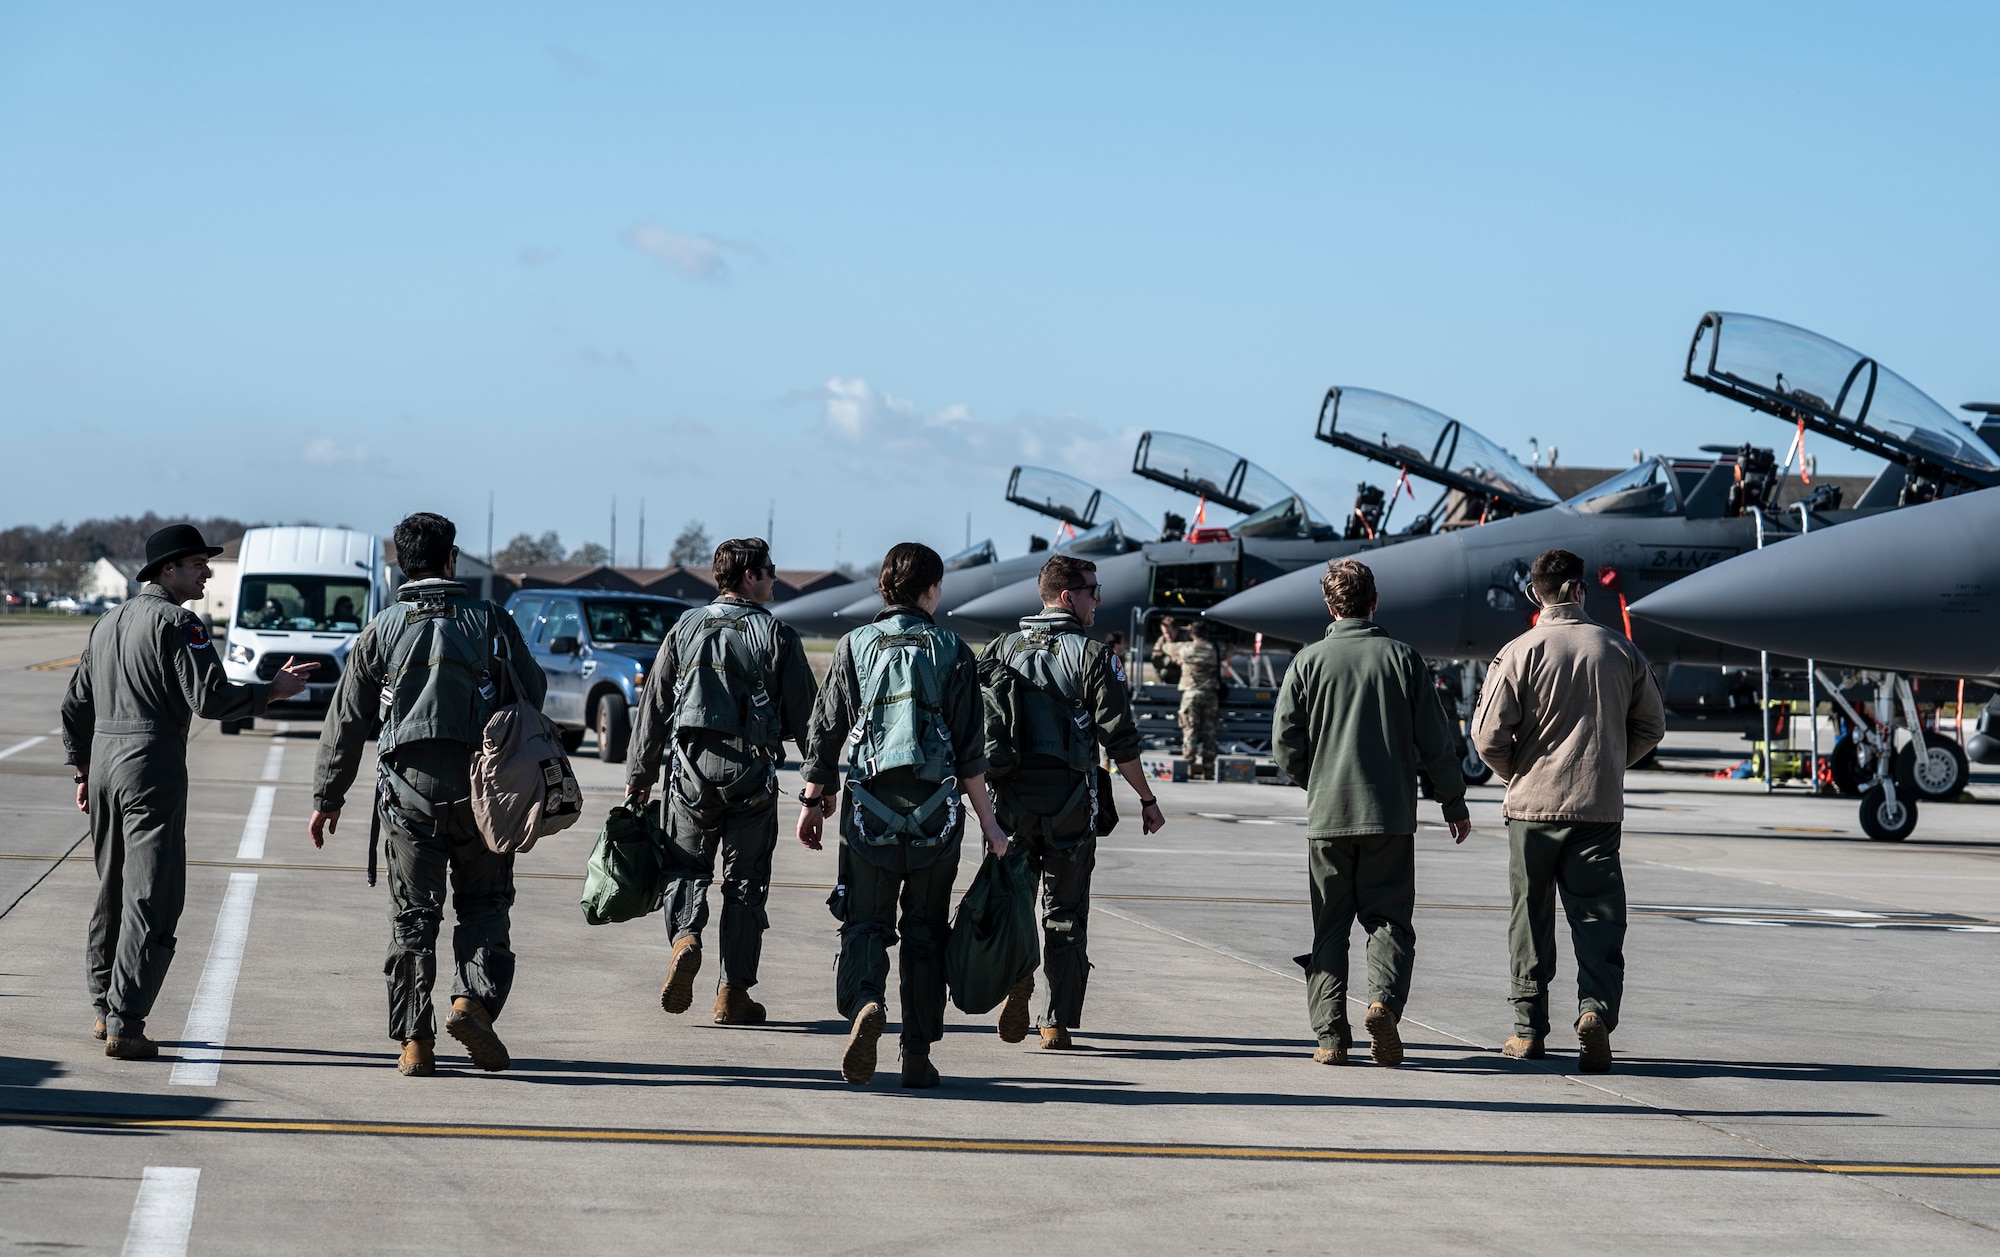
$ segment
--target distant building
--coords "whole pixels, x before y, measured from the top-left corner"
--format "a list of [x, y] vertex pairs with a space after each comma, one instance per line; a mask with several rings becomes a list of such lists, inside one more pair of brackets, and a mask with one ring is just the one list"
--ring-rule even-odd
[[125, 559], [99, 558], [83, 570], [77, 582], [76, 596], [81, 599], [116, 599], [122, 601], [137, 595], [140, 587], [138, 573], [145, 564], [143, 559], [135, 558]]

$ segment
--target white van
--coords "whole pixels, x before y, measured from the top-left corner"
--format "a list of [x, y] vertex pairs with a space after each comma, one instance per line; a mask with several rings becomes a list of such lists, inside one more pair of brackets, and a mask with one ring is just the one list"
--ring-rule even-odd
[[[224, 669], [234, 682], [269, 681], [289, 658], [318, 664], [307, 690], [296, 698], [272, 706], [266, 714], [276, 719], [285, 710], [320, 712], [328, 705], [356, 636], [389, 598], [388, 571], [379, 537], [344, 529], [290, 526], [249, 529], [239, 547], [235, 598], [226, 637]], [[222, 722], [221, 732], [234, 735], [253, 721]]]

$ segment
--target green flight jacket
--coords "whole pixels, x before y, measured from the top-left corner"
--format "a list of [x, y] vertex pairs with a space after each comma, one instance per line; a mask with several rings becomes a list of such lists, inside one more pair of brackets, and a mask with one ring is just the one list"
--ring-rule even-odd
[[[467, 587], [454, 581], [428, 579], [406, 583], [398, 592], [398, 605], [385, 609], [357, 635], [323, 725], [314, 780], [315, 809], [322, 812], [338, 812], [359, 771], [365, 742], [375, 733], [382, 691], [390, 670], [397, 632], [401, 631], [411, 603], [442, 598], [448, 603], [478, 602]], [[530, 654], [511, 615], [488, 602], [493, 632], [498, 633], [521, 686], [521, 697], [540, 708], [546, 693], [546, 675]], [[435, 730], [421, 725], [416, 729], [405, 726], [403, 741], [438, 740]], [[474, 741], [465, 744], [468, 761], [478, 739], [475, 731]]]
[[[1088, 640], [1084, 646], [1080, 694], [1092, 715], [1094, 737], [1113, 763], [1122, 764], [1140, 758], [1141, 741], [1122, 664], [1107, 646], [1100, 641]], [[1056, 634], [1083, 633], [1083, 626], [1071, 613], [1063, 609], [1044, 607], [1040, 614], [1020, 620], [1022, 633], [1037, 626]], [[1021, 632], [996, 637], [981, 653], [981, 658], [1001, 656]]]
[[1427, 666], [1412, 647], [1388, 636], [1370, 620], [1342, 619], [1331, 624], [1322, 640], [1307, 646], [1295, 657], [1281, 687], [1273, 718], [1273, 755], [1279, 767], [1308, 792], [1308, 837], [1414, 833], [1416, 825], [1417, 770], [1427, 771], [1447, 822], [1468, 819], [1464, 782], [1458, 765], [1457, 736], [1443, 709]]

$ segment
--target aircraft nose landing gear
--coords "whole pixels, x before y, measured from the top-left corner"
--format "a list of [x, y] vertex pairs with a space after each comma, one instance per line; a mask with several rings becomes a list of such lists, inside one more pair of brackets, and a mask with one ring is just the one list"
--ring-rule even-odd
[[1896, 795], [1888, 784], [1871, 785], [1863, 794], [1859, 821], [1870, 840], [1889, 842], [1902, 842], [1913, 832], [1917, 822], [1918, 810], [1915, 799]]

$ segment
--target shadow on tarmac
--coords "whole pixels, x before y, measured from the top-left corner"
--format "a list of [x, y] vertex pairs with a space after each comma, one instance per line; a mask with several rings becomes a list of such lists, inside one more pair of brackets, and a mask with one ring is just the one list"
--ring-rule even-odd
[[1738, 1078], [1765, 1081], [1993, 1085], [2000, 1085], [2000, 1069], [1935, 1069], [1904, 1066], [1759, 1061], [1754, 1062], [1620, 1056], [1616, 1057], [1615, 1074], [1659, 1078]]
[[[18, 1114], [47, 1119], [45, 1125], [60, 1125], [62, 1116], [128, 1116], [184, 1119], [204, 1117], [217, 1111], [221, 1102], [213, 1097], [188, 1094], [162, 1095], [53, 1088], [46, 1085], [67, 1074], [66, 1067], [57, 1061], [0, 1056], [0, 1114]], [[156, 1133], [141, 1129], [89, 1128], [82, 1132], [112, 1135], [148, 1135]]]

